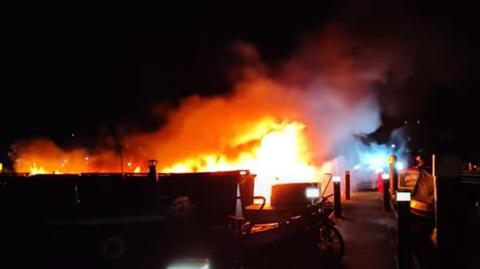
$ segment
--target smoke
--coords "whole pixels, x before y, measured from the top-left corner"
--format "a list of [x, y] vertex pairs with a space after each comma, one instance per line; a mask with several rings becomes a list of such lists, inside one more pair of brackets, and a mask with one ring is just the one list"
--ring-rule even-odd
[[376, 84], [383, 83], [389, 63], [379, 56], [374, 59], [357, 48], [355, 41], [350, 39], [342, 30], [333, 27], [324, 33], [303, 41], [297, 53], [278, 67], [271, 67], [261, 61], [261, 57], [252, 45], [240, 42], [235, 43], [233, 48], [239, 56], [241, 65], [233, 68], [237, 82], [233, 90], [228, 95], [209, 97], [191, 96], [181, 101], [179, 108], [170, 112], [165, 126], [152, 133], [134, 135], [126, 138], [123, 143], [137, 149], [136, 155], [141, 155], [147, 158], [157, 157], [160, 167], [171, 165], [178, 161], [206, 154], [236, 156], [254, 146], [269, 130], [261, 130], [264, 121], [298, 121], [304, 123], [313, 160], [317, 166], [349, 149], [349, 143], [354, 143], [353, 135], [373, 132], [380, 125], [379, 108], [375, 94]]
[[356, 40], [366, 56], [372, 59], [380, 59], [379, 64], [388, 63], [384, 84], [378, 88], [377, 97], [382, 109], [382, 113], [401, 122], [407, 119], [416, 119], [427, 111], [427, 102], [439, 88], [444, 87], [450, 83], [464, 80], [467, 74], [465, 51], [458, 32], [466, 29], [454, 29], [450, 23], [453, 13], [452, 7], [426, 1], [393, 1], [367, 0], [365, 1], [349, 1], [348, 5], [337, 17], [336, 24], [344, 28], [352, 39]]
[[[160, 171], [187, 160], [191, 163], [191, 170], [201, 170], [207, 162], [230, 161], [242, 160], [258, 147], [262, 139], [284, 122], [299, 122], [305, 126], [306, 148], [302, 152], [309, 163], [318, 167], [331, 160], [341, 160], [337, 165], [338, 170], [353, 165], [358, 155], [359, 142], [354, 135], [371, 133], [381, 125], [378, 98], [378, 89], [387, 82], [394, 58], [385, 50], [378, 50], [365, 46], [340, 25], [332, 23], [321, 33], [314, 33], [304, 37], [296, 53], [278, 66], [270, 66], [261, 60], [261, 56], [253, 45], [240, 41], [233, 44], [232, 49], [239, 60], [229, 73], [237, 82], [228, 94], [207, 97], [195, 95], [182, 99], [178, 107], [167, 112], [165, 124], [153, 132], [131, 134], [122, 138], [122, 159], [126, 169], [130, 171], [138, 165], [143, 166], [146, 159], [157, 159]], [[70, 151], [60, 149], [51, 141], [40, 140], [23, 143], [17, 146], [19, 158], [15, 160], [16, 171], [25, 171], [34, 164], [45, 166], [46, 171], [66, 170], [71, 172], [100, 171], [120, 171], [120, 158], [118, 150], [106, 150], [91, 152], [81, 149]]]

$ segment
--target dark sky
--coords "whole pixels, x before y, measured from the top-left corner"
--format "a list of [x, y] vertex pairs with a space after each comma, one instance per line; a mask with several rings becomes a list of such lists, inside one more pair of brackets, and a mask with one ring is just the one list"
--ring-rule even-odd
[[[401, 85], [410, 96], [427, 95], [424, 109], [414, 115], [404, 112], [387, 119], [394, 125], [405, 117], [418, 117], [428, 120], [432, 130], [449, 132], [460, 129], [456, 135], [474, 139], [478, 134], [465, 131], [457, 122], [457, 117], [469, 120], [471, 124], [478, 125], [478, 114], [474, 108], [478, 102], [478, 54], [479, 40], [474, 6], [455, 6], [439, 4], [435, 1], [398, 1], [404, 4], [390, 6], [382, 1], [348, 1], [328, 0], [308, 5], [298, 1], [282, 4], [278, 1], [268, 4], [248, 3], [244, 1], [229, 2], [222, 5], [194, 4], [184, 1], [173, 4], [160, 1], [153, 5], [141, 4], [136, 1], [129, 4], [116, 3], [89, 5], [66, 4], [62, 5], [40, 3], [35, 6], [13, 6], [6, 10], [6, 31], [3, 35], [3, 68], [0, 112], [2, 120], [0, 139], [0, 150], [4, 151], [14, 140], [45, 135], [62, 144], [73, 131], [87, 143], [103, 133], [119, 132], [118, 126], [130, 126], [128, 128], [149, 129], [158, 124], [151, 115], [151, 105], [162, 103], [174, 104], [180, 98], [194, 93], [215, 94], [229, 89], [226, 71], [230, 60], [227, 48], [236, 40], [244, 40], [256, 45], [265, 61], [272, 64], [285, 58], [292, 53], [304, 33], [321, 30], [330, 20], [342, 20], [359, 23], [359, 33], [366, 32], [377, 33], [376, 18], [389, 21], [393, 16], [393, 30], [402, 29], [402, 36], [420, 26], [432, 29], [448, 44], [453, 60], [425, 64], [425, 70], [433, 67], [443, 69], [442, 64], [453, 63], [456, 67], [444, 66], [455, 71], [456, 75], [443, 80], [436, 80], [437, 71], [424, 76], [422, 72], [412, 76], [411, 82]], [[450, 121], [445, 125], [438, 120], [438, 111]], [[417, 92], [419, 88], [428, 88], [425, 94]], [[387, 23], [382, 32], [389, 31]]]

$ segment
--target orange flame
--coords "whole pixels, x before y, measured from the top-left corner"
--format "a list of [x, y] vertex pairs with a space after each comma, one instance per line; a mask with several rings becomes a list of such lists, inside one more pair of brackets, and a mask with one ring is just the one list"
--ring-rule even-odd
[[[158, 159], [158, 171], [168, 172], [222, 171], [227, 170], [247, 169], [256, 174], [255, 193], [269, 199], [272, 185], [289, 182], [322, 181], [326, 172], [331, 173], [333, 163], [338, 170], [338, 162], [325, 162], [344, 154], [354, 141], [353, 135], [371, 133], [377, 129], [380, 123], [378, 103], [372, 90], [374, 86], [384, 82], [384, 75], [390, 70], [388, 60], [384, 64], [382, 54], [377, 57], [368, 50], [364, 53], [352, 53], [358, 49], [342, 30], [334, 28], [319, 37], [301, 44], [299, 51], [278, 70], [263, 64], [255, 48], [248, 44], [238, 43], [234, 48], [243, 58], [246, 66], [240, 66], [238, 80], [228, 94], [213, 96], [194, 95], [182, 99], [177, 109], [162, 112], [165, 108], [153, 109], [165, 122], [155, 131], [129, 134], [119, 138], [119, 142], [123, 147], [121, 151], [109, 140], [99, 148], [89, 144], [89, 149], [96, 149], [92, 152], [85, 149], [64, 150], [49, 140], [36, 140], [14, 145], [17, 151], [13, 159], [15, 170], [19, 172], [44, 173], [54, 171], [65, 173], [100, 172], [134, 172], [147, 171], [145, 160]], [[364, 59], [379, 59], [369, 63]]]
[[[113, 152], [106, 151], [88, 155], [86, 150], [82, 149], [66, 150], [62, 150], [51, 141], [43, 139], [37, 139], [20, 145], [17, 152], [18, 158], [14, 159], [15, 171], [20, 172], [29, 172], [31, 175], [53, 173], [53, 174], [72, 173], [99, 172], [121, 172], [121, 158]], [[125, 162], [125, 172], [141, 172], [141, 167], [137, 165], [132, 165], [132, 161]]]
[[[272, 185], [282, 183], [319, 181], [327, 166], [320, 168], [314, 165], [305, 133], [306, 126], [298, 121], [288, 121], [278, 122], [271, 118], [266, 118], [251, 128], [236, 136], [231, 143], [235, 145], [242, 145], [241, 151], [233, 154], [226, 152], [216, 152], [204, 153], [200, 152], [195, 155], [180, 160], [168, 166], [160, 167], [159, 171], [168, 173], [181, 172], [219, 171], [238, 170], [248, 170], [257, 175], [254, 190], [255, 195], [266, 197], [268, 203], [270, 198]], [[110, 154], [86, 156], [85, 151], [58, 152], [48, 148], [54, 146], [47, 143], [42, 145], [45, 150], [43, 155], [33, 152], [35, 158], [44, 157], [39, 161], [28, 162], [35, 159], [23, 154], [22, 160], [18, 160], [17, 167], [21, 171], [27, 167], [30, 174], [62, 173], [101, 172], [104, 167], [114, 167], [109, 171], [117, 171], [119, 163], [110, 164], [105, 162], [116, 158]], [[140, 173], [143, 168], [139, 165], [134, 165], [132, 161], [127, 161], [125, 167], [128, 172]], [[31, 148], [39, 148], [38, 145], [32, 145]], [[98, 165], [103, 162], [103, 167]]]
[[35, 163], [33, 163], [30, 167], [30, 169], [29, 167], [30, 173], [31, 175], [42, 174], [46, 174], [47, 172], [43, 166], [39, 166]]
[[133, 173], [141, 173], [141, 167], [140, 166], [136, 166], [136, 167], [133, 171]]
[[[287, 122], [277, 123], [273, 121], [263, 121], [253, 132], [268, 130], [263, 136], [258, 144], [249, 151], [241, 153], [233, 160], [223, 155], [211, 154], [206, 154], [183, 160], [163, 169], [163, 172], [183, 172], [206, 171], [222, 171], [231, 170], [248, 169], [257, 175], [255, 186], [255, 195], [266, 197], [268, 203], [271, 193], [271, 186], [275, 184], [291, 182], [303, 182], [318, 181], [321, 170], [316, 167], [312, 164], [304, 132], [305, 126], [299, 122]], [[245, 137], [252, 136], [252, 132], [248, 132], [244, 134]]]

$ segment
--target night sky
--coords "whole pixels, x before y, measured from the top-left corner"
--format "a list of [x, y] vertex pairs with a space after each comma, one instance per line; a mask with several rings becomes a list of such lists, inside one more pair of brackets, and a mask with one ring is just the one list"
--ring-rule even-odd
[[4, 160], [10, 144], [18, 140], [42, 136], [48, 137], [65, 146], [77, 145], [88, 146], [104, 135], [120, 136], [133, 131], [154, 129], [163, 122], [152, 114], [152, 107], [174, 107], [181, 98], [193, 94], [212, 95], [226, 92], [232, 85], [227, 72], [233, 60], [228, 49], [234, 41], [242, 40], [255, 45], [266, 63], [273, 65], [289, 56], [305, 34], [322, 31], [327, 24], [336, 21], [345, 22], [358, 36], [378, 36], [387, 33], [398, 43], [405, 42], [411, 45], [416, 65], [406, 82], [390, 86], [394, 91], [379, 99], [384, 107], [390, 102], [381, 100], [396, 96], [401, 108], [394, 113], [383, 113], [384, 127], [378, 132], [379, 136], [407, 120], [421, 119], [430, 137], [429, 148], [439, 151], [458, 151], [469, 156], [478, 156], [479, 132], [472, 129], [479, 124], [479, 40], [476, 9], [469, 5], [453, 6], [432, 1], [397, 1], [403, 4], [382, 3], [386, 1], [318, 1], [314, 4], [303, 4], [299, 2], [263, 4], [234, 1], [220, 5], [196, 4], [185, 1], [174, 4], [158, 2], [153, 5], [141, 4], [136, 1], [129, 4], [63, 5], [39, 3], [32, 6], [12, 6], [8, 9], [2, 41], [7, 46], [3, 48], [0, 113], [2, 125], [0, 133], [0, 154]]

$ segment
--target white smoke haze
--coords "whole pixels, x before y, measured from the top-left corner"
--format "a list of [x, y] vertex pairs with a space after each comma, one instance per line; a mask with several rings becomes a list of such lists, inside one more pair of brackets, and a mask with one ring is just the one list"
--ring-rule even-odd
[[[126, 160], [135, 162], [132, 168], [138, 164], [144, 168], [144, 160], [157, 159], [160, 171], [185, 160], [193, 160], [194, 171], [202, 169], [206, 162], [213, 161], [201, 156], [208, 156], [216, 161], [223, 160], [239, 160], [249, 157], [253, 149], [258, 148], [262, 138], [283, 122], [299, 122], [305, 126], [304, 130], [308, 148], [301, 150], [311, 164], [320, 167], [327, 161], [335, 160], [335, 170], [339, 173], [358, 164], [362, 151], [369, 150], [353, 136], [371, 133], [380, 126], [380, 110], [376, 94], [379, 86], [386, 82], [386, 74], [391, 66], [390, 59], [383, 51], [377, 54], [370, 48], [362, 49], [341, 28], [331, 27], [324, 32], [303, 40], [297, 52], [280, 66], [273, 67], [261, 61], [261, 57], [253, 45], [242, 42], [235, 42], [234, 49], [243, 59], [244, 66], [233, 67], [241, 71], [241, 77], [229, 94], [207, 97], [196, 95], [183, 99], [178, 108], [169, 111], [166, 123], [155, 132], [134, 134], [123, 138], [122, 143]], [[98, 171], [120, 171], [118, 154], [111, 151], [98, 151], [87, 166], [78, 165], [75, 172]], [[34, 162], [39, 164], [42, 156], [32, 156], [32, 152], [38, 153], [38, 141], [30, 141], [19, 145], [19, 154], [22, 161], [16, 163], [16, 171], [26, 171]], [[60, 149], [52, 149], [61, 153], [61, 159], [80, 159], [70, 155], [80, 151], [82, 155], [88, 154], [81, 150], [68, 152]], [[50, 164], [41, 163], [47, 171], [57, 171], [57, 161]], [[48, 154], [45, 147], [41, 154]]]
[[385, 80], [384, 75], [388, 67], [387, 63], [380, 64], [378, 59], [371, 64], [361, 57], [353, 55], [351, 41], [339, 34], [335, 35], [330, 33], [326, 36], [305, 42], [299, 52], [281, 67], [281, 72], [270, 74], [267, 70], [273, 69], [260, 62], [260, 57], [252, 45], [236, 42], [236, 50], [243, 55], [247, 64], [243, 69], [243, 79], [237, 83], [232, 92], [225, 96], [208, 97], [192, 96], [183, 100], [179, 108], [170, 114], [166, 125], [156, 132], [128, 137], [125, 142], [130, 145], [137, 145], [145, 156], [157, 156], [161, 165], [171, 165], [170, 159], [176, 161], [203, 153], [232, 151], [240, 145], [259, 139], [264, 133], [260, 132], [260, 137], [242, 138], [247, 141], [238, 141], [236, 135], [241, 134], [243, 130], [256, 126], [261, 119], [272, 118], [279, 120], [299, 121], [307, 125], [306, 132], [312, 145], [310, 149], [318, 165], [351, 149], [349, 144], [356, 143], [352, 135], [371, 133], [380, 125], [379, 108], [375, 94], [375, 86]]

